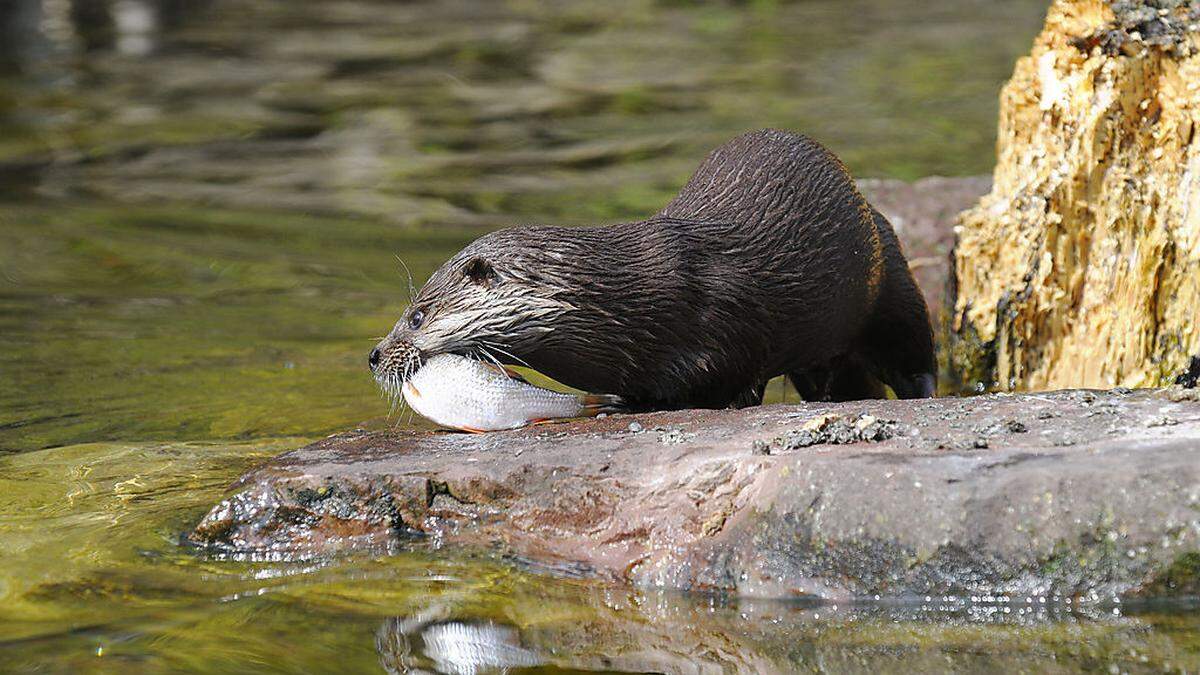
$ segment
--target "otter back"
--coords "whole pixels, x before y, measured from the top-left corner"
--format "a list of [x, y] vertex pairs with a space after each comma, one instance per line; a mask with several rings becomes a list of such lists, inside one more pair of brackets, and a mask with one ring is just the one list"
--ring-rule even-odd
[[425, 356], [443, 352], [487, 354], [528, 365], [573, 387], [620, 395], [638, 409], [741, 406], [760, 402], [765, 382], [777, 375], [787, 375], [807, 400], [882, 397], [886, 383], [901, 397], [931, 396], [934, 370], [933, 340], [926, 309], [890, 224], [868, 204], [841, 162], [821, 145], [803, 135], [766, 130], [743, 135], [714, 150], [673, 200], [655, 216], [640, 222], [588, 228], [522, 227], [492, 232], [471, 243], [439, 269], [419, 292], [407, 316], [418, 310], [424, 321], [417, 328], [403, 318], [378, 349], [406, 349]]

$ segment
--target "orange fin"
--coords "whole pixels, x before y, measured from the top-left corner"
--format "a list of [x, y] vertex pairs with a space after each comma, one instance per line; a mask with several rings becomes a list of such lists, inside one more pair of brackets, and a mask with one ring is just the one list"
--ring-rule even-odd
[[626, 410], [626, 403], [620, 396], [603, 394], [586, 394], [579, 397], [583, 408], [581, 412], [581, 416], [594, 416], [603, 413], [607, 413], [620, 412]]

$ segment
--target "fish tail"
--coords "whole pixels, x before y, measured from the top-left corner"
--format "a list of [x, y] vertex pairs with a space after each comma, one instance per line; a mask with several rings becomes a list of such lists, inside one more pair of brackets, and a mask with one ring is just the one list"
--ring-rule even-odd
[[579, 396], [582, 408], [581, 414], [584, 416], [594, 416], [603, 413], [611, 413], [624, 411], [627, 406], [623, 398], [617, 395], [597, 394], [588, 394]]

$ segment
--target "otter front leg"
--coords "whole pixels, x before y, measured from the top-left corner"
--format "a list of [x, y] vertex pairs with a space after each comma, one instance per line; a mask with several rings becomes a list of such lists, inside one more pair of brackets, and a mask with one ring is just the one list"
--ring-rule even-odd
[[827, 366], [790, 373], [789, 379], [805, 401], [845, 401], [886, 398], [886, 392], [883, 384], [860, 358], [847, 357]]
[[829, 391], [830, 371], [826, 368], [813, 368], [808, 370], [791, 372], [787, 377], [797, 391], [803, 401], [810, 402], [829, 401]]

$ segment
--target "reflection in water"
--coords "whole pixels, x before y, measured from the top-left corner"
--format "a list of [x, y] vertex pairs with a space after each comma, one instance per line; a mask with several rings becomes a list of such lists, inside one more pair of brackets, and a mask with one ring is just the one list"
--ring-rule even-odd
[[465, 675], [541, 665], [543, 660], [536, 652], [522, 646], [519, 632], [513, 627], [493, 622], [459, 621], [433, 618], [444, 613], [441, 607], [414, 617], [389, 619], [377, 632], [376, 645], [380, 655], [380, 663], [388, 673], [418, 673], [430, 671], [455, 675]]
[[43, 18], [41, 4], [38, 0], [5, 0], [0, 3], [0, 74], [7, 72], [21, 72], [27, 69], [28, 65], [45, 57], [47, 46], [41, 30]]
[[[490, 673], [530, 667], [617, 672], [846, 672], [1037, 671], [1050, 662], [1069, 671], [1083, 664], [1110, 664], [1122, 671], [1131, 663], [1145, 667], [1153, 663], [1186, 670], [1194, 659], [1185, 644], [1164, 640], [1162, 630], [1180, 618], [1184, 627], [1195, 623], [1194, 607], [1178, 605], [1169, 614], [1126, 615], [1120, 608], [1043, 604], [1036, 598], [983, 603], [949, 597], [929, 598], [927, 602], [836, 605], [744, 600], [702, 601], [667, 594], [630, 592], [627, 597], [601, 594], [591, 612], [569, 621], [538, 622], [529, 611], [508, 615], [534, 619], [520, 629], [489, 612], [484, 619], [471, 614], [476, 600], [466, 597], [462, 611], [443, 603], [409, 616], [389, 619], [377, 630], [375, 643], [381, 665], [388, 673]], [[633, 607], [620, 601], [635, 599]]]
[[141, 56], [151, 53], [155, 46], [155, 38], [158, 27], [158, 15], [156, 6], [146, 0], [116, 0], [113, 4], [113, 15], [116, 31], [115, 45], [118, 52], [134, 56]]
[[[782, 125], [822, 138], [861, 176], [985, 173], [991, 164], [997, 90], [1044, 14], [1045, 0], [926, 2], [919, 0], [816, 0], [749, 7], [736, 3], [661, 3], [654, 0], [615, 0], [611, 3], [379, 2], [261, 2], [246, 0], [8, 0], [0, 5], [6, 60], [31, 75], [0, 83], [0, 113], [17, 119], [0, 130], [0, 169], [16, 162], [38, 172], [37, 195], [85, 196], [128, 204], [158, 202], [364, 216], [405, 224], [493, 227], [514, 222], [590, 222], [640, 217], [661, 207], [709, 149], [748, 129]], [[375, 143], [379, 153], [360, 163], [356, 152], [340, 152], [347, 142]]]
[[112, 51], [129, 56], [144, 56], [153, 53], [158, 47], [161, 28], [178, 26], [189, 11], [193, 12], [205, 4], [199, 0], [190, 3], [178, 0], [5, 0], [0, 3], [0, 72], [32, 72], [45, 69], [52, 57], [68, 57]]
[[[64, 43], [70, 40], [73, 35], [77, 40], [83, 52], [88, 53], [112, 48], [115, 33], [114, 20], [111, 4], [103, 0], [77, 0], [69, 3], [69, 26], [60, 28]], [[62, 0], [46, 0], [48, 5], [62, 5]]]

